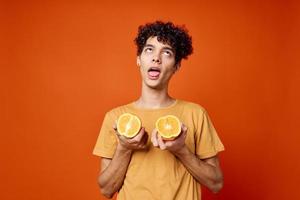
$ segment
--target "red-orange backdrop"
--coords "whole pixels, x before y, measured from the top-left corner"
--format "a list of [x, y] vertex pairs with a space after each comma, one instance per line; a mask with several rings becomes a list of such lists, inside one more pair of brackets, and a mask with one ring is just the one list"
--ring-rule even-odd
[[1, 161], [0, 169], [1, 185], [0, 199], [11, 200], [61, 200], [104, 199], [99, 192], [96, 181], [99, 168], [99, 159], [91, 154], [99, 131], [104, 113], [113, 107], [136, 99], [140, 93], [140, 80], [135, 61], [135, 48], [133, 41], [139, 25], [156, 19], [171, 20], [178, 24], [185, 24], [193, 36], [194, 53], [188, 61], [183, 61], [181, 70], [175, 76], [171, 83], [171, 96], [199, 103], [207, 109], [227, 149], [220, 156], [225, 177], [224, 189], [216, 196], [205, 190], [203, 195], [204, 199], [259, 199], [263, 200], [286, 199], [300, 199], [298, 188], [300, 180], [300, 167], [298, 159], [299, 123], [299, 55], [300, 13], [299, 4], [291, 1], [164, 1], [154, 0], [152, 1], [129, 1], [109, 3], [112, 1], [2, 1], [0, 14], [1, 26], [1, 83], [1, 137], [0, 141]]

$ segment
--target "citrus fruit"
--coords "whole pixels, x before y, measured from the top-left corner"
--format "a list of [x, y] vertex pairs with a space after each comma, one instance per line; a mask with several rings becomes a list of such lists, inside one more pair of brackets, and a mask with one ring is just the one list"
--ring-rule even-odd
[[181, 130], [181, 124], [179, 120], [176, 116], [172, 115], [165, 115], [167, 116], [160, 117], [156, 122], [156, 128], [158, 132], [164, 140], [171, 140], [175, 138], [180, 134]]
[[128, 113], [123, 113], [125, 114], [120, 115], [117, 121], [117, 129], [119, 134], [129, 138], [131, 138], [137, 135], [137, 134], [140, 130], [141, 126], [141, 122], [139, 118], [136, 116], [132, 114]]

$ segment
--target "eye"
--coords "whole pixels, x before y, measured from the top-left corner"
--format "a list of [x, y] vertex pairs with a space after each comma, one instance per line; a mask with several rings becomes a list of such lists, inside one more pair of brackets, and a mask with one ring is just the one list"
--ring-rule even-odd
[[167, 50], [168, 51], [164, 51], [164, 54], [168, 56], [171, 56], [172, 54], [172, 52]]
[[152, 52], [153, 49], [151, 47], [147, 47], [143, 50], [146, 52]]

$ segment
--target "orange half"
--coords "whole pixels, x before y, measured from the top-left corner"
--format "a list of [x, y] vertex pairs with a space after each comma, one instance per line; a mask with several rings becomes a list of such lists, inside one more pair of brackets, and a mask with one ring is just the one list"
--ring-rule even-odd
[[181, 124], [179, 120], [176, 116], [172, 115], [169, 115], [161, 117], [156, 121], [156, 129], [163, 139], [167, 140], [171, 140], [175, 138], [180, 134], [181, 130]]
[[119, 117], [117, 121], [117, 129], [119, 134], [129, 138], [131, 138], [137, 135], [140, 130], [141, 126], [141, 122], [139, 118], [136, 116], [132, 114], [128, 113], [125, 113], [120, 116]]

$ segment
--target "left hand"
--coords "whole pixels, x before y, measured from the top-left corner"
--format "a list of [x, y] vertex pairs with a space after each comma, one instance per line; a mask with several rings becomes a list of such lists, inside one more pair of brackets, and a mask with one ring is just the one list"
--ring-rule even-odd
[[155, 129], [152, 131], [151, 138], [151, 142], [152, 142], [154, 147], [158, 147], [162, 150], [168, 150], [173, 153], [175, 153], [181, 150], [185, 145], [185, 140], [187, 133], [187, 127], [183, 124], [181, 124], [181, 132], [179, 136], [173, 140], [163, 140], [163, 138], [158, 134], [157, 129]]

